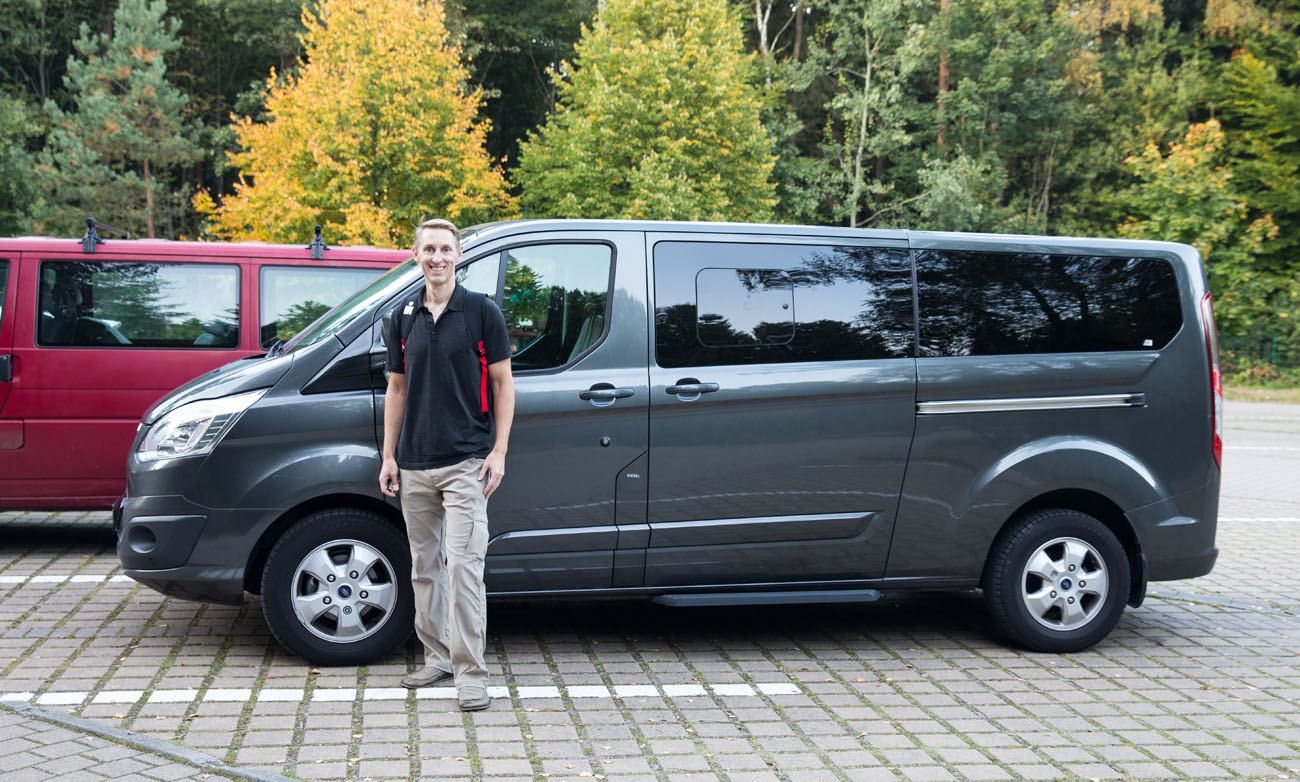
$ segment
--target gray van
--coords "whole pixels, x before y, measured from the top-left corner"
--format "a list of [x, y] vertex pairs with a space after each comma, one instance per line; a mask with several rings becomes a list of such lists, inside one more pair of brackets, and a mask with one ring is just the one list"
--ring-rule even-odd
[[[1200, 577], [1215, 564], [1222, 408], [1212, 307], [1199, 254], [1189, 246], [1168, 243], [736, 224], [521, 220], [466, 229], [458, 283], [493, 296], [507, 316], [518, 393], [508, 479], [493, 498], [486, 578], [491, 596], [643, 596], [673, 606], [870, 601], [886, 590], [982, 589], [994, 624], [1009, 640], [1038, 651], [1081, 651], [1108, 635], [1126, 606], [1141, 604], [1148, 581]], [[283, 645], [315, 663], [355, 665], [387, 654], [413, 631], [408, 551], [398, 504], [378, 493], [384, 397], [382, 318], [423, 282], [410, 261], [383, 275], [273, 353], [232, 363], [177, 389], [145, 414], [131, 451], [127, 492], [115, 512], [119, 556], [127, 575], [167, 595], [228, 604], [260, 593], [268, 625]]]

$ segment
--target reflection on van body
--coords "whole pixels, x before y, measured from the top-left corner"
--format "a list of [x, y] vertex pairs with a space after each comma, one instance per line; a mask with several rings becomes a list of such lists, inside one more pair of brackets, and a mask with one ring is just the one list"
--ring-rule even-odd
[[[526, 220], [468, 229], [458, 283], [490, 295], [503, 307], [514, 351], [517, 397], [508, 479], [492, 500], [486, 582], [495, 597], [639, 595], [678, 606], [873, 600], [888, 589], [982, 589], [993, 628], [1014, 642], [1049, 652], [1083, 649], [1103, 639], [1128, 605], [1140, 605], [1148, 580], [1200, 576], [1214, 566], [1218, 489], [1216, 342], [1203, 268], [1192, 247], [1164, 243], [721, 224]], [[378, 658], [410, 634], [412, 612], [400, 510], [376, 491], [384, 396], [382, 318], [422, 286], [419, 270], [400, 266], [285, 346], [284, 356], [237, 366], [171, 394], [144, 416], [118, 520], [119, 554], [128, 575], [167, 594], [233, 603], [260, 592], [269, 625], [284, 645], [316, 662], [349, 663]], [[390, 564], [370, 575], [396, 584], [392, 600], [364, 607], [370, 631], [362, 637], [331, 635], [330, 615], [305, 626], [294, 607], [316, 595], [301, 559], [324, 546], [343, 557], [350, 541], [365, 541]], [[153, 431], [203, 425], [203, 452], [144, 461]], [[231, 410], [220, 426], [190, 420], [209, 403]]]

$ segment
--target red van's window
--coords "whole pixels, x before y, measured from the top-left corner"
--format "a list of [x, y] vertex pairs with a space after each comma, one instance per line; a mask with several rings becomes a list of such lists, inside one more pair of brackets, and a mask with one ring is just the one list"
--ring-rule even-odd
[[379, 275], [383, 270], [375, 267], [363, 268], [349, 268], [263, 267], [261, 271], [259, 337], [262, 348], [268, 348], [277, 340], [286, 341]]
[[43, 346], [145, 348], [236, 348], [239, 341], [239, 268], [232, 265], [202, 264], [169, 264], [134, 262], [84, 262], [46, 261], [41, 264], [38, 322], [38, 344]]

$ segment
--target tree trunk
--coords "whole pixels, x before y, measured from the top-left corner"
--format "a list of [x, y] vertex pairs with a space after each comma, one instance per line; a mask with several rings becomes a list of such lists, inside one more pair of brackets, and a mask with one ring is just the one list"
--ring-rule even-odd
[[941, 41], [938, 70], [938, 91], [937, 100], [938, 122], [937, 145], [942, 150], [945, 146], [945, 136], [947, 129], [947, 125], [945, 117], [945, 108], [946, 96], [949, 90], [949, 68], [947, 42], [947, 16], [950, 0], [939, 0], [940, 27]]
[[858, 218], [859, 206], [864, 188], [864, 162], [866, 135], [868, 127], [872, 71], [874, 64], [874, 53], [871, 47], [871, 40], [868, 16], [865, 11], [863, 16], [864, 32], [864, 51], [866, 55], [865, 73], [863, 77], [862, 110], [860, 118], [856, 147], [854, 154], [853, 174], [854, 178], [849, 207], [849, 227], [854, 228], [859, 227]]
[[804, 32], [804, 26], [803, 19], [807, 10], [803, 2], [798, 2], [795, 6], [795, 26], [792, 59], [796, 62], [801, 60], [803, 46]]
[[152, 187], [150, 163], [146, 158], [143, 162], [143, 178], [145, 187], [146, 203], [146, 234], [147, 238], [155, 238], [155, 233], [153, 216], [154, 208], [154, 200]]

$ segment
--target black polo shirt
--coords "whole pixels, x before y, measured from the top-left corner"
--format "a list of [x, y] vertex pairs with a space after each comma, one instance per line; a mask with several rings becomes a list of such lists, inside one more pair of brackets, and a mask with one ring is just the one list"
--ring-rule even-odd
[[[500, 309], [490, 298], [457, 285], [446, 307], [436, 323], [424, 302], [424, 288], [404, 301], [385, 318], [383, 328], [388, 371], [406, 374], [408, 392], [405, 414], [396, 451], [398, 466], [405, 469], [429, 469], [453, 465], [467, 458], [488, 456], [493, 446], [490, 385], [487, 365], [510, 358], [511, 352], [505, 321]], [[406, 337], [399, 333], [398, 320], [406, 322]]]

